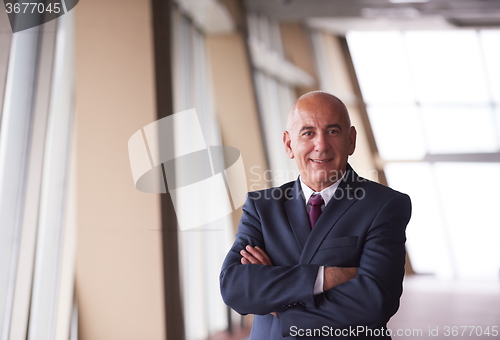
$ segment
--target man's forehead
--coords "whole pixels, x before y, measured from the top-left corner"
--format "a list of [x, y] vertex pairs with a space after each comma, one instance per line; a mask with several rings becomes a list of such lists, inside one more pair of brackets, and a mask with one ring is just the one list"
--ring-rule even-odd
[[297, 110], [294, 116], [293, 125], [297, 124], [302, 125], [309, 125], [314, 126], [319, 125], [320, 127], [335, 124], [343, 124], [347, 121], [344, 116], [338, 112], [326, 111], [317, 111]]
[[338, 124], [350, 126], [350, 120], [349, 115], [345, 106], [337, 97], [323, 92], [312, 92], [301, 97], [295, 102], [290, 111], [287, 124], [287, 128], [289, 129], [298, 123], [302, 125], [307, 122], [317, 122], [321, 121], [321, 125]]

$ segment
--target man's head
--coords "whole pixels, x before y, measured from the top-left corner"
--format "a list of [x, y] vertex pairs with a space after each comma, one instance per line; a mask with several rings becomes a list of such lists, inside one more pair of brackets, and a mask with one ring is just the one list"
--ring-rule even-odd
[[300, 97], [293, 105], [288, 116], [287, 130], [283, 135], [286, 151], [290, 158], [295, 160], [300, 172], [302, 181], [312, 189], [316, 191], [320, 191], [340, 179], [346, 169], [348, 156], [354, 153], [356, 138], [356, 129], [351, 126], [348, 111], [344, 104], [336, 97], [330, 94], [322, 92], [311, 92]]

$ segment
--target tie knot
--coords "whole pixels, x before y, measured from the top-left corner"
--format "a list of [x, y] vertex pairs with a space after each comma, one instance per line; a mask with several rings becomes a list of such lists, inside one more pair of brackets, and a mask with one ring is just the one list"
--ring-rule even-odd
[[309, 200], [309, 204], [312, 206], [322, 206], [324, 202], [324, 201], [321, 195], [319, 194], [315, 194], [311, 196]]

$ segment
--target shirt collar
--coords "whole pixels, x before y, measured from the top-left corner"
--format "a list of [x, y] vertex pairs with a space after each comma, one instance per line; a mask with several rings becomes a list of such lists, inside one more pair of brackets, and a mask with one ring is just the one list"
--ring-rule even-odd
[[320, 192], [316, 192], [310, 188], [302, 181], [301, 177], [299, 177], [302, 191], [306, 204], [307, 207], [309, 199], [313, 194], [320, 194], [322, 197], [324, 201], [324, 205], [326, 206], [334, 195], [336, 190], [338, 187], [341, 181], [344, 178], [345, 174], [345, 172], [341, 179], [337, 181], [328, 187], [324, 189]]

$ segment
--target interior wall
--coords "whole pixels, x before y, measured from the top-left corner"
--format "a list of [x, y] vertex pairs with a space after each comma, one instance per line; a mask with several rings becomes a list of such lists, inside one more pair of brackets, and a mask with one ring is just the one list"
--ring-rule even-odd
[[154, 81], [153, 46], [150, 0], [86, 0], [79, 3], [76, 10], [76, 152], [78, 248], [76, 274], [76, 292], [79, 309], [80, 339], [87, 340], [165, 339], [163, 299], [160, 205], [159, 195], [143, 193], [135, 189], [130, 168], [127, 145], [129, 137], [140, 128], [156, 120]]
[[[253, 191], [270, 187], [270, 182], [266, 181], [264, 175], [268, 168], [256, 102], [249, 62], [244, 41], [240, 33], [230, 33], [232, 34], [208, 35], [206, 41], [210, 64], [211, 76], [213, 83], [215, 107], [221, 128], [222, 137], [224, 145], [235, 147], [240, 150], [245, 168], [247, 178], [248, 190]], [[236, 227], [241, 217], [241, 209], [237, 209], [233, 215], [234, 223]]]

